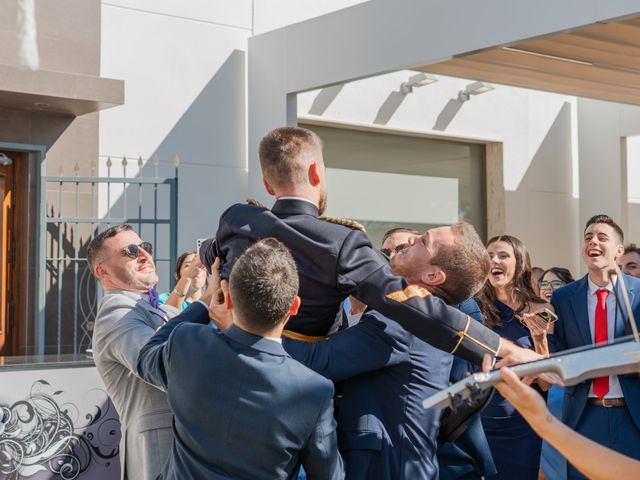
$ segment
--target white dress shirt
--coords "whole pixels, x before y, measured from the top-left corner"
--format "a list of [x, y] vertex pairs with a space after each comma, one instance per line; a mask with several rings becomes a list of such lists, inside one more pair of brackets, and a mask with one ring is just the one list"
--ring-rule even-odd
[[[614, 286], [610, 281], [606, 286], [601, 287], [592, 282], [588, 277], [588, 288], [587, 305], [589, 321], [589, 326], [592, 340], [595, 344], [595, 310], [598, 301], [596, 291], [602, 289], [606, 289], [610, 292], [606, 299], [608, 331], [608, 343], [612, 343], [615, 338], [616, 306], [613, 290]], [[609, 392], [603, 397], [607, 399], [616, 398], [623, 398], [623, 393], [617, 376], [609, 376]], [[590, 398], [597, 398], [593, 391], [593, 381], [590, 386], [589, 395]]]

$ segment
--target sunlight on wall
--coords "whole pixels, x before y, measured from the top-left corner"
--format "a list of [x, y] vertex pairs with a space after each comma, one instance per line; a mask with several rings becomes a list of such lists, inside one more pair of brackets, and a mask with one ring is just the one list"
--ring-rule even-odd
[[629, 203], [635, 203], [640, 204], [640, 182], [637, 181], [640, 177], [640, 135], [636, 136], [631, 136], [627, 137], [627, 185], [628, 199]]

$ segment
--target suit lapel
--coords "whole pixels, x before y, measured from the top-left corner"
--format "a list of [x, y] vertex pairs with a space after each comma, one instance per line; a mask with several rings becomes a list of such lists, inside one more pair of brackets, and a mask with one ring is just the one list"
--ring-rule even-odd
[[148, 304], [144, 299], [140, 299], [137, 303], [138, 306], [146, 310], [152, 314], [158, 317], [165, 323], [170, 319], [166, 312], [160, 309], [157, 309]]
[[573, 293], [571, 304], [578, 329], [581, 335], [582, 339], [584, 345], [589, 345], [593, 343], [592, 337], [589, 324], [589, 319], [587, 306], [588, 284], [586, 275], [578, 283]]
[[158, 318], [164, 323], [168, 322], [169, 316], [162, 310], [153, 308], [149, 303], [142, 298], [140, 293], [121, 290], [119, 291], [114, 291], [111, 293], [118, 293], [128, 297], [135, 301], [137, 307], [141, 308], [156, 316]]

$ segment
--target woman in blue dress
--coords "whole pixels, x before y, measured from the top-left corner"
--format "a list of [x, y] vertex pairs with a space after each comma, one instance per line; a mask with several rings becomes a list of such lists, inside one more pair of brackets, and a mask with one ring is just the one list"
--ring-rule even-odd
[[[547, 335], [552, 327], [536, 316], [535, 312], [545, 309], [553, 310], [550, 304], [538, 297], [531, 286], [531, 263], [529, 255], [523, 243], [515, 237], [507, 235], [491, 238], [487, 244], [487, 249], [492, 262], [489, 279], [479, 294], [478, 299], [487, 325], [500, 335], [523, 347], [533, 349], [543, 354], [548, 354]], [[512, 405], [496, 391], [491, 401], [482, 414], [482, 421], [498, 473], [489, 479], [493, 480], [537, 480], [540, 462], [541, 440]]]

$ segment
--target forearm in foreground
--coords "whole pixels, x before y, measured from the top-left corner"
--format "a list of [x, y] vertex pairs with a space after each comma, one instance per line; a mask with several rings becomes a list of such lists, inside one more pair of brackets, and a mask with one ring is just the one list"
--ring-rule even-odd
[[635, 480], [640, 478], [640, 462], [625, 456], [608, 448], [596, 443], [572, 430], [560, 421], [547, 412], [547, 417], [536, 425], [531, 424], [537, 432], [548, 442], [556, 448], [570, 462], [587, 477], [593, 480]]

